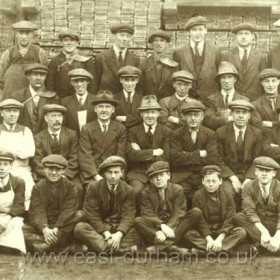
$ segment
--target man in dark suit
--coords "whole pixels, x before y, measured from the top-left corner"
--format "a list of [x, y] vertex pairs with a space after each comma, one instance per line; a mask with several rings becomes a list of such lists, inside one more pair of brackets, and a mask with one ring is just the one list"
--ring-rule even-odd
[[252, 240], [253, 244], [257, 247], [261, 246], [271, 252], [279, 252], [280, 248], [280, 182], [274, 178], [276, 174], [276, 170], [279, 170], [280, 166], [272, 159], [268, 157], [259, 157], [254, 160], [256, 179], [248, 183], [242, 191], [242, 213], [238, 213], [233, 219], [232, 222], [237, 226], [243, 227]]
[[202, 212], [203, 216], [197, 228], [193, 230], [191, 230], [185, 235], [187, 240], [193, 245], [195, 249], [211, 252], [229, 251], [230, 250], [240, 243], [245, 240], [246, 234], [245, 230], [240, 227], [235, 229], [231, 221], [236, 212], [234, 201], [232, 197], [224, 188], [221, 174], [222, 172], [218, 166], [214, 165], [207, 165], [202, 170], [202, 180], [203, 188], [196, 192], [193, 197], [193, 207], [199, 208]]
[[61, 104], [67, 109], [67, 111], [64, 117], [64, 125], [68, 128], [76, 131], [77, 135], [80, 135], [80, 131], [83, 125], [87, 123], [96, 119], [96, 113], [94, 112], [94, 108], [91, 103], [94, 97], [92, 93], [88, 92], [88, 86], [93, 77], [89, 72], [81, 68], [80, 68], [69, 71], [68, 75], [70, 79], [70, 82], [74, 89], [74, 93], [72, 95], [65, 97], [61, 100]]
[[[73, 94], [74, 90], [70, 82], [68, 74], [72, 69], [83, 68], [93, 75], [93, 69], [94, 65], [92, 57], [88, 57], [78, 54], [78, 50], [77, 48], [79, 44], [80, 38], [79, 34], [74, 30], [68, 29], [61, 32], [58, 37], [61, 42], [63, 48], [61, 52], [56, 56], [52, 59], [49, 65], [49, 70], [46, 81], [46, 85], [47, 89], [51, 91], [55, 91], [60, 98]], [[88, 86], [89, 91], [93, 92], [94, 89], [93, 80], [91, 79]]]
[[258, 76], [261, 71], [266, 68], [266, 56], [258, 51], [252, 48], [252, 46], [255, 36], [254, 32], [255, 30], [251, 24], [247, 23], [241, 23], [232, 29], [232, 33], [236, 34], [236, 38], [238, 46], [237, 47], [222, 54], [222, 60], [229, 61], [234, 65], [237, 70], [240, 77], [236, 84], [237, 91], [247, 97], [251, 102], [257, 99], [261, 94], [261, 90], [260, 86], [258, 82]]
[[133, 186], [135, 192], [137, 204], [137, 215], [140, 211], [141, 193], [148, 180], [146, 176], [146, 170], [154, 161], [163, 160], [169, 160], [170, 146], [170, 136], [171, 130], [168, 128], [158, 123], [157, 120], [161, 108], [157, 101], [156, 95], [148, 95], [143, 97], [141, 105], [138, 109], [143, 120], [141, 124], [130, 129], [128, 133], [127, 153], [127, 158], [129, 163], [129, 167], [127, 175], [127, 180], [130, 185]]
[[166, 50], [169, 43], [171, 39], [170, 35], [166, 32], [162, 30], [159, 30], [152, 33], [148, 38], [148, 43], [150, 43], [153, 49], [152, 55], [148, 56], [144, 62], [141, 67], [143, 74], [143, 95], [156, 95], [158, 100], [171, 95], [174, 93], [172, 82], [172, 74], [178, 70], [178, 63], [172, 60], [166, 56]]
[[127, 136], [126, 128], [119, 122], [110, 119], [115, 111], [115, 108], [118, 103], [111, 92], [107, 91], [99, 91], [92, 101], [92, 104], [97, 115], [97, 120], [91, 122], [83, 126], [80, 136], [78, 157], [84, 184], [88, 184], [92, 180], [98, 181], [103, 179], [98, 170], [99, 165], [109, 156], [114, 155], [125, 157], [125, 151]]
[[198, 92], [200, 96], [206, 97], [216, 92], [218, 88], [215, 82], [215, 78], [220, 61], [220, 52], [215, 46], [210, 43], [205, 41], [205, 37], [207, 32], [207, 19], [202, 16], [195, 16], [190, 19], [186, 25], [186, 30], [188, 30], [190, 34], [190, 42], [178, 47], [173, 54], [173, 59], [179, 63], [179, 70], [185, 70], [192, 73], [195, 79], [194, 87]]
[[141, 73], [140, 69], [136, 67], [132, 66], [124, 66], [117, 72], [120, 82], [122, 86], [122, 91], [114, 95], [118, 101], [118, 105], [116, 107], [115, 112], [116, 120], [122, 123], [128, 128], [132, 127], [142, 122], [142, 120], [137, 109], [141, 105], [142, 96], [136, 88], [137, 84], [138, 84]]
[[96, 56], [94, 66], [94, 78], [95, 82], [94, 84], [95, 88], [93, 92], [95, 94], [99, 90], [109, 90], [114, 94], [122, 90], [121, 85], [117, 76], [117, 71], [122, 67], [127, 65], [131, 65], [137, 67], [139, 66], [140, 58], [135, 55], [128, 50], [128, 47], [131, 41], [132, 36], [134, 33], [134, 28], [129, 25], [122, 24], [111, 27], [111, 31], [115, 37], [115, 41], [113, 46], [109, 49], [104, 51]]
[[185, 126], [183, 126], [173, 131], [171, 135], [171, 144], [170, 151], [171, 149], [172, 176], [172, 182], [182, 185], [187, 199], [188, 206], [190, 209], [192, 197], [195, 192], [201, 185], [201, 176], [200, 172], [205, 165], [216, 164], [218, 155], [217, 150], [217, 144], [215, 132], [203, 126], [202, 123], [204, 116], [205, 107], [199, 100], [194, 100], [185, 104], [182, 108], [182, 117], [186, 122]]
[[[269, 53], [268, 51], [267, 61], [268, 59], [267, 67], [279, 70], [280, 72], [280, 43], [277, 43], [274, 47], [270, 48]], [[280, 20], [278, 20], [272, 24], [276, 29], [279, 37], [279, 34]]]
[[86, 221], [78, 223], [75, 227], [74, 232], [74, 236], [88, 246], [89, 250], [99, 253], [109, 251], [118, 253], [133, 252], [137, 252], [137, 246], [141, 241], [133, 225], [135, 214], [135, 200], [133, 188], [121, 179], [125, 168], [125, 160], [118, 156], [111, 156], [102, 162], [99, 168], [100, 172], [104, 179], [92, 183], [88, 186], [83, 209]]

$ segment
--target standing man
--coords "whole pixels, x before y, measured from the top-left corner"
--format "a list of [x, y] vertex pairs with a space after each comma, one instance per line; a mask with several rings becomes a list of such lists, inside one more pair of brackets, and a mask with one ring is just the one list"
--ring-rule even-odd
[[253, 48], [252, 46], [255, 38], [254, 28], [251, 24], [247, 23], [241, 23], [232, 29], [232, 33], [236, 34], [236, 38], [238, 46], [237, 47], [222, 54], [222, 60], [229, 61], [234, 65], [237, 70], [240, 77], [236, 84], [237, 91], [247, 97], [251, 102], [256, 100], [261, 94], [261, 89], [258, 80], [259, 75], [262, 70], [266, 68], [266, 56]]
[[[280, 43], [277, 43], [276, 45], [269, 50], [267, 60], [268, 58], [268, 62], [267, 66], [270, 68], [276, 69], [280, 71]], [[278, 35], [280, 35], [280, 20], [278, 20], [272, 24], [274, 25], [272, 26], [276, 27]]]
[[196, 82], [194, 86], [200, 96], [205, 97], [209, 96], [217, 91], [217, 85], [215, 82], [215, 78], [220, 61], [220, 52], [215, 46], [210, 43], [205, 41], [205, 37], [207, 33], [207, 19], [202, 16], [197, 16], [190, 18], [186, 25], [186, 29], [190, 34], [190, 41], [184, 45], [180, 46], [174, 51], [173, 56], [174, 60], [179, 63], [179, 70], [185, 70], [192, 73], [194, 77]]
[[[61, 42], [63, 48], [61, 53], [54, 57], [51, 61], [49, 65], [49, 72], [47, 77], [46, 84], [47, 89], [51, 91], [55, 91], [60, 98], [71, 95], [75, 92], [70, 81], [68, 74], [72, 69], [83, 68], [93, 75], [93, 58], [84, 56], [79, 54], [77, 49], [79, 44], [80, 38], [79, 34], [75, 30], [67, 29], [59, 34], [59, 38]], [[88, 90], [93, 93], [93, 79], [90, 79], [88, 86]]]
[[158, 30], [150, 35], [148, 38], [148, 43], [150, 43], [153, 49], [152, 55], [148, 56], [144, 63], [142, 67], [143, 77], [143, 93], [146, 95], [156, 95], [158, 100], [171, 95], [174, 93], [174, 89], [172, 85], [172, 74], [178, 70], [178, 63], [174, 61], [167, 57], [166, 50], [169, 43], [171, 39], [170, 35], [166, 32], [162, 30]]
[[2, 54], [0, 62], [0, 99], [2, 99], [2, 94], [4, 94], [9, 97], [10, 94], [17, 90], [25, 87], [29, 84], [24, 73], [25, 68], [28, 64], [39, 63], [46, 65], [48, 64], [47, 56], [43, 49], [33, 44], [32, 43], [33, 34], [37, 27], [32, 23], [28, 21], [21, 21], [12, 25], [12, 27], [15, 31], [15, 36], [17, 41], [15, 46], [11, 47]]
[[120, 68], [129, 65], [139, 67], [140, 58], [133, 54], [127, 49], [131, 42], [132, 36], [134, 33], [134, 29], [131, 25], [122, 24], [111, 27], [111, 31], [115, 38], [114, 46], [109, 49], [104, 51], [96, 56], [94, 65], [94, 69], [95, 89], [93, 92], [95, 94], [100, 90], [108, 90], [115, 94], [122, 90], [121, 85], [117, 76], [117, 73]]

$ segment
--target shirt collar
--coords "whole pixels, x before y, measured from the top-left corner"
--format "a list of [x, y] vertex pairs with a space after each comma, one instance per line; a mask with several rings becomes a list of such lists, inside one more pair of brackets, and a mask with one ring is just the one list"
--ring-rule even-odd
[[3, 120], [3, 123], [5, 127], [7, 130], [8, 131], [10, 131], [11, 126], [13, 131], [14, 131], [16, 126], [16, 124], [12, 125], [13, 126], [6, 124]]
[[[134, 91], [130, 93], [130, 99], [132, 100], [135, 93], [135, 89]], [[128, 94], [123, 88], [123, 92], [126, 99], [128, 98]]]
[[[200, 41], [202, 42], [199, 42], [197, 46], [198, 48], [199, 49], [203, 49], [204, 45], [204, 41]], [[190, 39], [190, 44], [193, 50], [195, 47], [196, 43], [191, 40]]]
[[83, 102], [84, 103], [88, 95], [88, 92], [87, 92], [83, 95], [76, 94], [76, 95], [78, 102], [81, 97]]
[[117, 58], [119, 57], [120, 50], [121, 52], [122, 50], [122, 57], [124, 58], [126, 54], [127, 50], [127, 48], [121, 50], [121, 49], [115, 45], [113, 45], [113, 49]]
[[[110, 192], [111, 191], [112, 191], [113, 185], [110, 185], [107, 181], [106, 184], [107, 182], [107, 186]], [[118, 187], [119, 184], [118, 184], [114, 186], [114, 190], [113, 191], [116, 191]]]
[[39, 97], [38, 93], [33, 89], [31, 85], [29, 85], [29, 90], [31, 94], [32, 97], [36, 96]]
[[[265, 185], [266, 190], [269, 191], [272, 183], [272, 180], [271, 182]], [[258, 183], [261, 190], [262, 193], [263, 191], [263, 185], [262, 185], [259, 183]]]
[[59, 138], [61, 131], [61, 129], [54, 132], [53, 132], [48, 129], [49, 134], [52, 136], [52, 134], [56, 134], [58, 138]]
[[[148, 132], [149, 128], [150, 127], [143, 122], [144, 127], [146, 134]], [[153, 125], [152, 126], [151, 131], [153, 135], [156, 128], [157, 122]]]
[[107, 130], [110, 123], [110, 120], [105, 123], [101, 122], [98, 118], [98, 122], [101, 128], [102, 131], [103, 129], [103, 125], [106, 125], [107, 126]]
[[247, 49], [247, 55], [249, 55], [251, 51], [252, 46], [251, 45], [245, 48], [242, 48], [243, 47], [238, 46], [239, 53], [243, 56], [244, 52], [245, 49]]
[[8, 184], [10, 176], [9, 177], [9, 173], [5, 178], [2, 179], [3, 184], [3, 188]]
[[232, 89], [230, 90], [232, 91], [227, 92], [223, 89], [221, 89], [221, 94], [223, 95], [224, 99], [228, 93], [229, 96], [229, 99], [232, 99], [235, 92], [234, 88]]
[[62, 51], [66, 58], [66, 59], [70, 59], [68, 58], [72, 59], [70, 58], [77, 54], [78, 50], [77, 52], [77, 48], [74, 52], [75, 53], [70, 54], [66, 53], [63, 49]]
[[180, 97], [175, 91], [175, 94], [176, 98], [180, 101], [182, 101], [190, 97], [187, 95], [183, 97]]
[[240, 130], [241, 131], [243, 132], [243, 136], [244, 138], [244, 133], [245, 133], [247, 125], [246, 127], [245, 125], [245, 127], [241, 129], [237, 127], [236, 126], [233, 122], [233, 127], [236, 134], [238, 135]]

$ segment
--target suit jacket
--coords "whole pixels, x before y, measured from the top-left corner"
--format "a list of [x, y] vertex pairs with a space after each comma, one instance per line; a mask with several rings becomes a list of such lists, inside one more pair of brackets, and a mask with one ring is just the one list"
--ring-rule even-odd
[[[269, 128], [263, 130], [263, 155], [273, 158], [275, 160], [279, 163], [280, 161], [280, 126], [276, 126], [271, 129]], [[271, 146], [271, 144], [278, 145], [278, 147], [276, 146]]]
[[137, 109], [140, 107], [142, 99], [142, 95], [137, 92], [134, 93], [132, 104], [132, 108], [131, 112], [127, 114], [126, 111], [126, 99], [124, 95], [123, 91], [119, 92], [115, 96], [119, 103], [118, 104], [115, 109], [115, 113], [114, 116], [125, 116], [127, 117], [126, 122], [122, 123], [128, 128], [129, 128], [137, 125], [142, 122], [142, 119]]
[[62, 106], [66, 107], [67, 111], [64, 115], [64, 125], [68, 128], [75, 131], [79, 137], [80, 134], [80, 129], [78, 117], [78, 111], [81, 110], [87, 110], [87, 117], [86, 121], [87, 123], [92, 121], [96, 119], [96, 114], [94, 110], [94, 106], [91, 103], [92, 99], [93, 101], [94, 95], [89, 93], [82, 108], [77, 99], [76, 95], [74, 95], [68, 96], [62, 99], [61, 102]]
[[[139, 125], [130, 129], [128, 133], [127, 151], [126, 155], [129, 162], [129, 171], [127, 175], [127, 180], [139, 180], [144, 183], [148, 181], [145, 173], [148, 167], [154, 162], [160, 160], [164, 160], [168, 161], [170, 156], [170, 138], [171, 130], [168, 128], [158, 123], [157, 123], [153, 137], [153, 141], [152, 148], [150, 148], [146, 140], [145, 133], [145, 129], [143, 123]], [[164, 149], [164, 156], [153, 156], [153, 150], [158, 148]], [[131, 145], [131, 143], [137, 143], [141, 150], [134, 150]]]
[[192, 52], [193, 52], [189, 42], [180, 46], [174, 51], [173, 56], [173, 60], [179, 63], [179, 70], [185, 70], [192, 73], [194, 75], [196, 82], [194, 85], [200, 95], [205, 97], [212, 94], [218, 90], [217, 84], [215, 81], [215, 77], [217, 73], [217, 70], [219, 66], [220, 58], [220, 52], [215, 46], [208, 42], [205, 42], [204, 49], [205, 47], [204, 54], [204, 59], [202, 67], [199, 76], [197, 74], [195, 70], [193, 61]]
[[[170, 227], [175, 231], [179, 224], [186, 214], [187, 209], [186, 206], [186, 200], [183, 192], [183, 188], [179, 185], [175, 184], [169, 182], [165, 194], [166, 202], [169, 208], [171, 213], [170, 218], [167, 224]], [[159, 197], [157, 188], [150, 184], [149, 187], [145, 188], [142, 193], [141, 200], [141, 215], [142, 217], [150, 220], [158, 229], [163, 222], [158, 215], [159, 201]]]
[[[235, 208], [235, 203], [232, 196], [226, 191], [222, 184], [219, 188], [218, 193], [221, 205], [221, 219], [222, 225], [218, 230], [218, 234], [224, 233], [228, 234], [233, 227], [231, 220], [234, 214], [236, 213]], [[209, 219], [209, 215], [207, 205], [207, 198], [208, 194], [205, 188], [201, 188], [194, 194], [192, 202], [192, 206], [201, 209], [203, 216], [199, 224], [198, 229], [203, 236], [211, 235], [212, 233], [211, 229], [208, 223]]]
[[29, 220], [32, 225], [40, 232], [44, 229], [46, 225], [53, 227], [58, 227], [63, 228], [66, 223], [73, 217], [75, 213], [78, 209], [78, 205], [77, 192], [76, 187], [66, 178], [62, 177], [60, 182], [59, 189], [59, 208], [60, 212], [57, 220], [54, 225], [49, 225], [49, 218], [47, 214], [48, 207], [49, 207], [48, 203], [50, 183], [47, 179], [42, 179], [36, 184], [34, 186], [32, 191], [31, 200], [29, 211]]
[[[102, 180], [97, 182], [92, 182], [88, 187], [85, 198], [83, 210], [85, 214], [87, 220], [92, 227], [100, 234], [108, 229], [104, 225], [106, 218], [110, 216], [109, 209], [109, 192], [107, 184], [105, 180]], [[116, 231], [120, 231], [126, 234], [130, 230], [133, 225], [134, 220], [135, 216], [135, 198], [133, 188], [124, 181], [120, 181], [116, 191], [116, 202], [118, 214], [118, 226], [116, 227]]]
[[259, 52], [259, 51], [252, 49], [248, 58], [247, 69], [243, 71], [242, 61], [240, 60], [238, 47], [228, 51], [222, 54], [222, 60], [228, 61], [232, 63], [235, 67], [240, 77], [236, 84], [236, 90], [244, 94], [250, 101], [254, 101], [261, 95], [262, 91], [259, 81], [259, 77], [258, 76], [261, 71], [266, 68], [266, 55]]
[[[98, 90], [108, 90], [115, 94], [116, 93], [122, 90], [122, 87], [117, 76], [117, 71], [119, 70], [118, 65], [117, 59], [115, 54], [113, 48], [104, 51], [97, 55], [96, 56], [94, 66], [94, 71], [95, 87], [93, 92], [94, 94], [98, 92]], [[140, 58], [128, 50], [127, 49], [126, 55], [123, 66], [131, 65], [131, 66], [139, 67]], [[138, 82], [137, 88], [140, 87]]]
[[[66, 169], [65, 174], [68, 178], [72, 179], [80, 172], [78, 161], [78, 139], [76, 133], [68, 128], [62, 127], [59, 140], [60, 144], [60, 153], [68, 162], [68, 166]], [[39, 133], [35, 137], [35, 145], [36, 149], [34, 158], [33, 159], [33, 165], [35, 176], [37, 179], [45, 177], [44, 170], [41, 160], [46, 156], [52, 154], [50, 143], [50, 136], [48, 130], [49, 129], [45, 129]]]
[[267, 67], [275, 69], [280, 70], [280, 43], [279, 43], [273, 47], [269, 50], [267, 60], [268, 60]]
[[237, 160], [237, 146], [235, 136], [234, 128], [232, 123], [224, 126], [218, 129], [217, 132], [218, 149], [219, 157], [219, 165], [222, 169], [223, 173], [223, 177], [227, 178], [233, 175], [240, 174], [248, 178], [254, 178], [254, 174], [253, 159], [261, 155], [262, 141], [262, 134], [260, 130], [248, 124], [246, 130], [244, 137], [244, 162], [240, 164]]
[[79, 143], [79, 148], [78, 157], [82, 175], [86, 182], [88, 182], [94, 176], [98, 174], [98, 168], [101, 163], [108, 157], [112, 155], [117, 155], [125, 158], [125, 150], [127, 138], [127, 134], [126, 129], [122, 124], [116, 121], [111, 120], [107, 131], [104, 137], [97, 119], [83, 126], [80, 136]]

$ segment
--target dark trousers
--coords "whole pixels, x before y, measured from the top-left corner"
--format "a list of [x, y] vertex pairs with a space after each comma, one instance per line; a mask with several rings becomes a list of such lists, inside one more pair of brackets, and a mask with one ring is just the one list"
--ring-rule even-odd
[[132, 186], [134, 190], [136, 203], [136, 216], [140, 216], [141, 214], [141, 196], [142, 192], [145, 187], [145, 184], [142, 182], [138, 180], [130, 180], [129, 179], [128, 184]]

